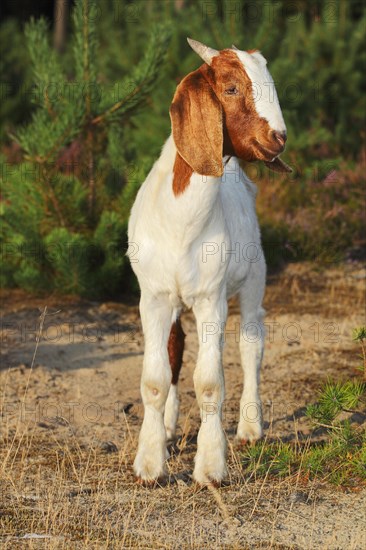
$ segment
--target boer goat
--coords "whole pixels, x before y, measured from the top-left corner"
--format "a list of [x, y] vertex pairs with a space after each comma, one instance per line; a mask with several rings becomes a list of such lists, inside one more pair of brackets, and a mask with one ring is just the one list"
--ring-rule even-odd
[[219, 52], [189, 38], [190, 47], [205, 61], [200, 67], [186, 76], [177, 87], [170, 109], [172, 133], [139, 191], [131, 212], [128, 231], [129, 241], [138, 252], [130, 259], [141, 289], [140, 310], [145, 342], [141, 390], [144, 407], [144, 415], [134, 467], [135, 474], [144, 484], [165, 478], [166, 442], [175, 435], [179, 404], [177, 386], [184, 345], [184, 333], [181, 326], [180, 315], [183, 308], [192, 308], [197, 322], [199, 349], [194, 384], [201, 417], [193, 477], [199, 483], [220, 482], [226, 474], [226, 442], [221, 420], [224, 397], [224, 379], [222, 356], [228, 297], [238, 294], [241, 308], [240, 350], [245, 383], [240, 405], [240, 415], [237, 436], [240, 441], [254, 441], [262, 436], [261, 405], [258, 387], [264, 340], [262, 299], [264, 294], [266, 271], [255, 208], [256, 188], [240, 167], [238, 159], [249, 161], [261, 160], [275, 171], [292, 171], [278, 156], [285, 148], [286, 129], [272, 78], [266, 66], [266, 61], [258, 50], [241, 51], [234, 47]]

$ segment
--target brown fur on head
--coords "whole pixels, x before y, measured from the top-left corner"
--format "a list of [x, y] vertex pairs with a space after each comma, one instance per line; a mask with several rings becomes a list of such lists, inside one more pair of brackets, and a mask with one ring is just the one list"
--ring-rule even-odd
[[275, 171], [288, 172], [292, 170], [278, 156], [284, 149], [287, 134], [274, 131], [267, 120], [259, 115], [255, 104], [252, 83], [236, 53], [232, 50], [223, 50], [198, 69], [186, 76], [178, 86], [170, 110], [173, 136], [178, 152], [175, 168], [177, 164], [187, 172], [187, 164], [191, 170], [203, 175], [221, 176], [223, 172], [223, 155], [234, 155], [246, 161], [262, 160]]

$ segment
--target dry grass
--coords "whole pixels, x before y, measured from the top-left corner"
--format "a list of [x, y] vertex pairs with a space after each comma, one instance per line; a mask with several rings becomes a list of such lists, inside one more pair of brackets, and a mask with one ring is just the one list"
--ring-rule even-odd
[[[169, 462], [170, 480], [166, 486], [147, 489], [135, 483], [131, 468], [137, 437], [127, 437], [118, 452], [108, 454], [91, 443], [89, 447], [82, 445], [68, 428], [62, 437], [24, 426], [22, 431], [4, 436], [2, 450], [0, 524], [2, 549], [24, 547], [25, 542], [31, 548], [295, 548], [313, 548], [317, 547], [328, 548], [362, 548], [365, 532], [360, 521], [366, 496], [356, 491], [352, 494], [335, 493], [318, 480], [309, 481], [298, 474], [283, 479], [244, 477], [240, 465], [240, 453], [229, 444], [229, 484], [219, 489], [197, 487], [190, 479], [194, 446], [187, 443], [180, 448], [176, 447]], [[325, 507], [328, 514], [336, 514], [319, 532], [318, 511]], [[337, 538], [347, 526], [351, 509], [355, 520], [354, 529], [341, 536], [341, 545], [337, 546]], [[47, 536], [43, 539], [27, 539], [31, 534]], [[297, 529], [300, 521], [303, 531]]]
[[[0, 451], [0, 546], [5, 549], [16, 548], [117, 548], [193, 548], [334, 549], [360, 550], [366, 547], [365, 513], [366, 491], [360, 487], [345, 489], [332, 487], [320, 478], [309, 479], [300, 469], [281, 479], [268, 475], [247, 474], [242, 467], [242, 452], [233, 445], [232, 422], [228, 420], [228, 483], [221, 488], [196, 486], [191, 479], [194, 455], [196, 450], [197, 411], [191, 407], [193, 399], [182, 383], [182, 409], [180, 438], [172, 447], [168, 463], [169, 481], [165, 487], [145, 488], [135, 483], [132, 468], [140, 421], [130, 410], [120, 415], [117, 447], [102, 443], [89, 426], [78, 426], [57, 417], [46, 422], [35, 422], [30, 415], [16, 419], [4, 409], [13, 398], [25, 399], [28, 392], [41, 385], [40, 394], [58, 395], [62, 379], [67, 385], [66, 372], [57, 372], [55, 386], [50, 386], [50, 371], [41, 380], [41, 367], [16, 372], [16, 366], [2, 371]], [[341, 334], [346, 311], [352, 324], [354, 311], [362, 304], [364, 281], [358, 277], [358, 271], [346, 270], [341, 277], [334, 272], [313, 271], [309, 266], [292, 266], [278, 279], [269, 280], [266, 308], [279, 320], [285, 311], [313, 322], [311, 312], [323, 310], [319, 322], [329, 317], [339, 323]], [[283, 345], [280, 350], [282, 373], [292, 366], [294, 380], [274, 379], [270, 364], [264, 369], [263, 384], [264, 395], [277, 394], [281, 400], [291, 395], [302, 405], [306, 389], [310, 396], [326, 372], [321, 372], [332, 353], [332, 372], [337, 373], [336, 368], [353, 369], [352, 351], [340, 341], [337, 345], [307, 347], [306, 343], [299, 348]], [[306, 448], [311, 442], [291, 409], [288, 418], [273, 418], [266, 427], [267, 438], [272, 442], [278, 431]], [[6, 310], [13, 316], [28, 316], [23, 297], [17, 309], [11, 297], [4, 301]], [[90, 368], [88, 376], [102, 384], [99, 372]], [[228, 390], [237, 394], [241, 388], [228, 384]], [[37, 345], [36, 341], [27, 358], [31, 361]], [[48, 302], [37, 300], [43, 309]], [[187, 370], [191, 360], [187, 354]]]

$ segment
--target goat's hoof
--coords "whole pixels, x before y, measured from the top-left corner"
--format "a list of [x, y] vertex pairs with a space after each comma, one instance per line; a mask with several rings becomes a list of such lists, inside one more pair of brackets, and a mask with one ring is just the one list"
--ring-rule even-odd
[[205, 486], [210, 485], [215, 487], [219, 487], [223, 485], [225, 481], [223, 481], [227, 474], [226, 468], [222, 468], [221, 471], [213, 471], [210, 473], [200, 471], [196, 469], [193, 473], [193, 478], [196, 483], [200, 486]]
[[253, 440], [239, 438], [237, 437], [235, 441], [236, 443], [236, 447], [240, 448], [238, 449], [245, 447], [253, 447], [258, 440], [259, 439]]
[[167, 476], [162, 476], [156, 479], [144, 479], [138, 476], [136, 478], [136, 483], [146, 488], [152, 489], [166, 486], [168, 481]]
[[223, 486], [224, 484], [223, 480], [214, 480], [214, 479], [210, 481], [209, 485], [217, 489]]
[[212, 487], [216, 489], [230, 485], [229, 484], [229, 482], [221, 479], [214, 479], [206, 478], [208, 479], [199, 481], [195, 479], [194, 478], [194, 483], [196, 490], [200, 490], [204, 488], [208, 488]]
[[136, 478], [149, 482], [153, 482], [164, 479], [166, 476], [165, 463], [167, 451], [165, 446], [159, 452], [164, 453], [159, 460], [156, 460], [156, 455], [148, 456], [142, 453], [138, 453], [135, 459], [133, 467]]
[[175, 440], [176, 436], [176, 432], [175, 428], [170, 428], [166, 426], [165, 425], [166, 433], [166, 438], [168, 442], [173, 441]]
[[247, 424], [241, 428], [239, 425], [237, 433], [235, 438], [238, 445], [244, 445], [253, 444], [257, 441], [261, 439], [263, 434], [261, 425], [255, 424]]

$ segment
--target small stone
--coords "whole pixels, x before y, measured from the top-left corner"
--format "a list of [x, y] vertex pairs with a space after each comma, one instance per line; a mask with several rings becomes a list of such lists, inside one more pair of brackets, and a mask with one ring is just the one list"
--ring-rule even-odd
[[79, 496], [88, 496], [92, 494], [94, 492], [93, 489], [89, 488], [85, 488], [83, 489], [79, 489], [71, 491], [66, 495], [70, 498], [73, 498]]
[[55, 428], [56, 427], [45, 422], [38, 422], [37, 425], [41, 428], [45, 429], [54, 430]]
[[309, 494], [299, 491], [297, 491], [290, 494], [289, 499], [290, 503], [300, 503], [311, 504], [311, 500], [308, 495]]
[[102, 442], [100, 445], [101, 450], [104, 452], [109, 454], [112, 453], [118, 452], [118, 448], [114, 442], [110, 441], [105, 441], [107, 442]]

